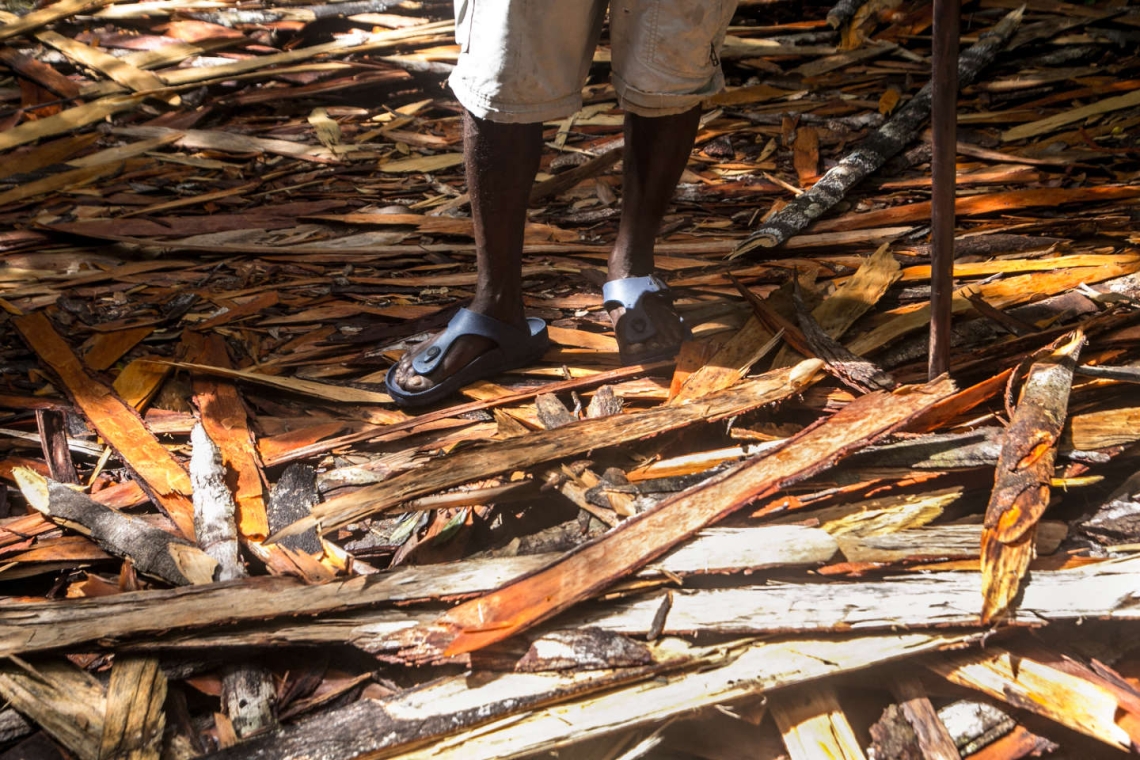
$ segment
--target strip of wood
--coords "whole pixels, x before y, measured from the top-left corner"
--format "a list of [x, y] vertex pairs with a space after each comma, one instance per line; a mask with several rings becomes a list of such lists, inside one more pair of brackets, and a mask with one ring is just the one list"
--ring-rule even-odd
[[1140, 90], [1134, 90], [1124, 95], [1104, 99], [1091, 104], [1036, 121], [1019, 125], [1002, 133], [1001, 138], [1003, 142], [1008, 142], [1033, 137], [1053, 131], [1065, 125], [1099, 115], [1140, 105]]
[[0, 27], [0, 40], [4, 40], [30, 32], [62, 19], [111, 4], [114, 0], [62, 0], [49, 6], [30, 12], [24, 16], [6, 23]]
[[111, 389], [90, 376], [64, 340], [60, 337], [42, 312], [12, 319], [13, 324], [43, 362], [59, 376], [65, 389], [90, 423], [138, 477], [151, 496], [188, 539], [193, 536], [193, 509], [189, 497], [192, 490], [186, 471], [149, 431], [133, 407], [123, 402]]

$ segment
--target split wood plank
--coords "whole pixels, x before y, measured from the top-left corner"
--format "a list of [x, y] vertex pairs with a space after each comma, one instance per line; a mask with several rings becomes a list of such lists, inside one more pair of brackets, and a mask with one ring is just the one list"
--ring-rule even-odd
[[[890, 395], [877, 393], [863, 396], [830, 418], [790, 439], [785, 446], [766, 456], [747, 462], [725, 477], [675, 496], [623, 523], [620, 527], [574, 550], [562, 560], [526, 578], [446, 612], [409, 653], [414, 659], [432, 659], [470, 652], [506, 638], [569, 607], [626, 574], [636, 570], [701, 529], [745, 505], [829, 467], [852, 451], [872, 442], [955, 390], [946, 377], [924, 386], [906, 388]], [[663, 407], [675, 416], [687, 407]], [[819, 363], [811, 363], [812, 375]], [[688, 406], [706, 406], [706, 401]]]
[[[344, 611], [380, 604], [465, 596], [481, 593], [551, 563], [552, 554], [490, 559], [470, 559], [442, 570], [437, 566], [407, 566], [381, 576], [364, 576], [311, 586], [287, 577], [258, 577], [236, 582], [137, 592], [98, 599], [9, 604], [0, 609], [0, 656], [73, 646], [98, 639], [110, 645], [121, 639], [165, 632]], [[767, 526], [728, 536], [727, 544], [719, 528], [700, 533], [693, 541], [660, 559], [646, 573], [684, 574], [688, 572], [724, 573], [733, 570], [822, 563], [834, 555], [835, 543], [816, 529], [799, 526]], [[9, 523], [20, 537], [34, 534], [43, 520], [38, 514]], [[0, 542], [13, 543], [0, 533]]]
[[893, 679], [892, 690], [906, 719], [914, 729], [923, 757], [929, 760], [960, 760], [961, 756], [952, 737], [933, 706], [920, 680], [912, 675], [899, 675]]
[[99, 758], [104, 759], [121, 758], [125, 760], [159, 760], [166, 721], [163, 709], [167, 693], [167, 680], [156, 657], [116, 657], [112, 666], [106, 697], [106, 707]]
[[[866, 636], [835, 639], [755, 642], [745, 641], [700, 651], [673, 639], [661, 642], [656, 659], [663, 662], [671, 648], [674, 660], [684, 658], [685, 668], [671, 675], [668, 670], [626, 686], [578, 697], [573, 689], [589, 675], [504, 674], [479, 684], [462, 675], [379, 702], [366, 700], [221, 752], [219, 760], [303, 760], [319, 745], [326, 760], [347, 760], [358, 756], [357, 746], [370, 756], [397, 756], [422, 760], [484, 760], [547, 753], [589, 738], [657, 724], [708, 706], [731, 703], [777, 688], [968, 643], [972, 638], [951, 634], [904, 634], [879, 637]], [[352, 736], [352, 742], [328, 741], [339, 736]], [[431, 739], [431, 744], [417, 748], [417, 739]], [[487, 716], [479, 715], [474, 706], [485, 706]], [[405, 738], [418, 730], [414, 740]]]
[[95, 678], [63, 658], [36, 663], [35, 667], [17, 660], [11, 660], [0, 665], [0, 697], [38, 725], [46, 732], [81, 760], [99, 760], [103, 734], [106, 697], [103, 687]]
[[989, 622], [1006, 614], [1013, 604], [1034, 554], [1034, 545], [1038, 524], [1048, 505], [1058, 443], [1062, 435], [1074, 371], [1080, 352], [1086, 341], [1083, 332], [1078, 330], [1062, 343], [1031, 365], [1015, 411], [1004, 433], [995, 475], [995, 482], [986, 511], [981, 541], [983, 584], [982, 620]]
[[299, 521], [285, 531], [278, 532], [269, 540], [306, 529], [315, 523], [325, 532], [397, 506], [403, 502], [450, 487], [508, 471], [523, 469], [551, 460], [653, 436], [691, 424], [736, 415], [795, 394], [812, 380], [822, 364], [812, 359], [792, 368], [768, 373], [752, 381], [689, 405], [662, 407], [617, 416], [583, 420], [557, 428], [465, 451], [443, 460], [428, 473], [422, 468], [399, 475], [381, 484], [331, 499], [314, 507], [312, 519]]
[[865, 756], [841, 707], [833, 687], [824, 682], [780, 691], [769, 698], [769, 709], [783, 738], [791, 760], [814, 760], [821, 757], [833, 758], [837, 760], [865, 760]]
[[44, 363], [59, 376], [66, 390], [91, 424], [137, 476], [146, 490], [186, 537], [193, 537], [193, 509], [189, 498], [192, 488], [186, 471], [149, 431], [135, 410], [116, 396], [113, 390], [91, 377], [42, 312], [13, 319], [13, 324]]
[[[237, 528], [241, 537], [249, 541], [261, 542], [268, 536], [268, 520], [265, 503], [262, 467], [241, 395], [234, 384], [198, 375], [193, 378], [194, 402], [198, 408], [200, 421], [209, 438], [220, 450], [222, 466], [232, 472], [232, 497], [237, 507]], [[230, 361], [223, 336], [211, 333], [198, 341], [186, 335], [183, 340], [200, 342], [196, 355], [196, 362], [230, 369]]]
[[1003, 142], [1007, 142], [1034, 137], [1051, 132], [1065, 125], [1099, 115], [1140, 105], [1140, 88], [1120, 96], [1103, 99], [1085, 106], [1073, 109], [1040, 120], [1019, 125], [1002, 133], [1001, 138]]
[[[650, 635], [689, 636], [712, 630], [727, 636], [778, 634], [816, 635], [850, 631], [860, 632], [962, 628], [982, 630], [977, 601], [981, 574], [954, 570], [911, 575], [881, 581], [810, 583], [693, 591], [673, 595], [664, 617], [661, 612], [667, 595], [658, 593], [567, 614], [544, 626], [542, 630], [597, 628], [608, 632], [643, 638]], [[340, 612], [331, 619], [291, 620], [283, 602], [277, 606], [277, 621], [256, 623], [249, 615], [234, 621], [235, 612], [201, 609], [202, 621], [187, 619], [192, 606], [179, 604], [172, 619], [175, 635], [167, 635], [154, 619], [134, 620], [122, 643], [111, 640], [122, 625], [116, 620], [106, 621], [110, 636], [98, 639], [101, 643], [139, 651], [215, 652], [220, 648], [259, 646], [306, 646], [351, 645], [386, 659], [396, 656], [435, 615], [428, 609], [408, 608]], [[1034, 572], [1026, 586], [1026, 600], [1007, 621], [1010, 626], [1035, 628], [1051, 622], [1091, 620], [1135, 621], [1140, 618], [1133, 605], [1140, 569], [1135, 559], [1119, 562], [1103, 562], [1067, 570]], [[45, 638], [56, 636], [56, 630], [40, 630], [53, 615], [37, 611], [24, 619]], [[245, 621], [241, 631], [193, 629]], [[502, 580], [498, 574], [494, 579], [468, 579], [467, 591]], [[307, 614], [307, 596], [281, 589], [302, 606], [298, 614]], [[72, 621], [60, 616], [65, 635], [76, 635]], [[313, 598], [328, 604], [328, 591], [309, 593]], [[75, 605], [71, 614], [86, 617], [86, 612]], [[121, 602], [119, 608], [133, 616], [127, 605]]]
[[151, 525], [142, 519], [114, 510], [63, 484], [51, 481], [26, 468], [15, 468], [13, 476], [29, 504], [47, 518], [94, 540], [98, 546], [115, 556], [132, 559], [138, 571], [176, 585], [191, 583], [207, 583], [211, 581], [214, 565], [210, 558], [189, 542]]

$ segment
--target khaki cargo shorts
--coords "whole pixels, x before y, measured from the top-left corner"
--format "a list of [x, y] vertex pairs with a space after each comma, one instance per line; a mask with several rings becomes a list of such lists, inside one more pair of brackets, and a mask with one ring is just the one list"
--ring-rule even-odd
[[531, 123], [566, 117], [581, 108], [581, 94], [608, 5], [609, 6], [613, 83], [622, 108], [639, 115], [653, 117], [682, 113], [724, 87], [717, 53], [737, 4], [735, 0], [456, 0], [456, 39], [461, 51], [449, 83], [461, 104], [476, 117], [498, 122]]

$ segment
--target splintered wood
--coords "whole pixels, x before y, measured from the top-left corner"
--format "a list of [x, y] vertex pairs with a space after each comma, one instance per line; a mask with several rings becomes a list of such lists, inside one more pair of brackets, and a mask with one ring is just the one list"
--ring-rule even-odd
[[1098, 757], [1140, 747], [1140, 557], [1140, 232], [1140, 11], [1127, 3], [984, 0], [961, 17], [950, 373], [928, 382], [926, 332], [931, 316], [931, 7], [920, 0], [844, 1], [832, 8], [779, 0], [740, 0], [719, 58], [727, 88], [706, 100], [694, 147], [656, 241], [655, 266], [694, 335], [675, 359], [624, 367], [600, 291], [621, 221], [626, 143], [606, 24], [576, 112], [547, 123], [523, 235], [523, 309], [547, 322], [551, 348], [531, 365], [480, 381], [426, 409], [397, 408], [385, 388], [385, 372], [477, 295], [476, 230], [464, 168], [462, 109], [445, 85], [460, 56], [450, 1], [281, 4], [224, 0], [12, 0], [0, 14], [0, 734], [0, 758], [301, 760], [403, 757], [912, 758]]

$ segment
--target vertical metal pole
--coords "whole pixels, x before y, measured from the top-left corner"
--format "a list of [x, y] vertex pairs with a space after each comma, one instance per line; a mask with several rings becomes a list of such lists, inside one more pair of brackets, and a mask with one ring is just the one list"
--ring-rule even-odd
[[960, 18], [960, 0], [933, 0], [932, 93], [932, 221], [931, 325], [928, 368], [930, 379], [949, 371], [950, 335], [954, 249], [956, 176], [956, 136]]

